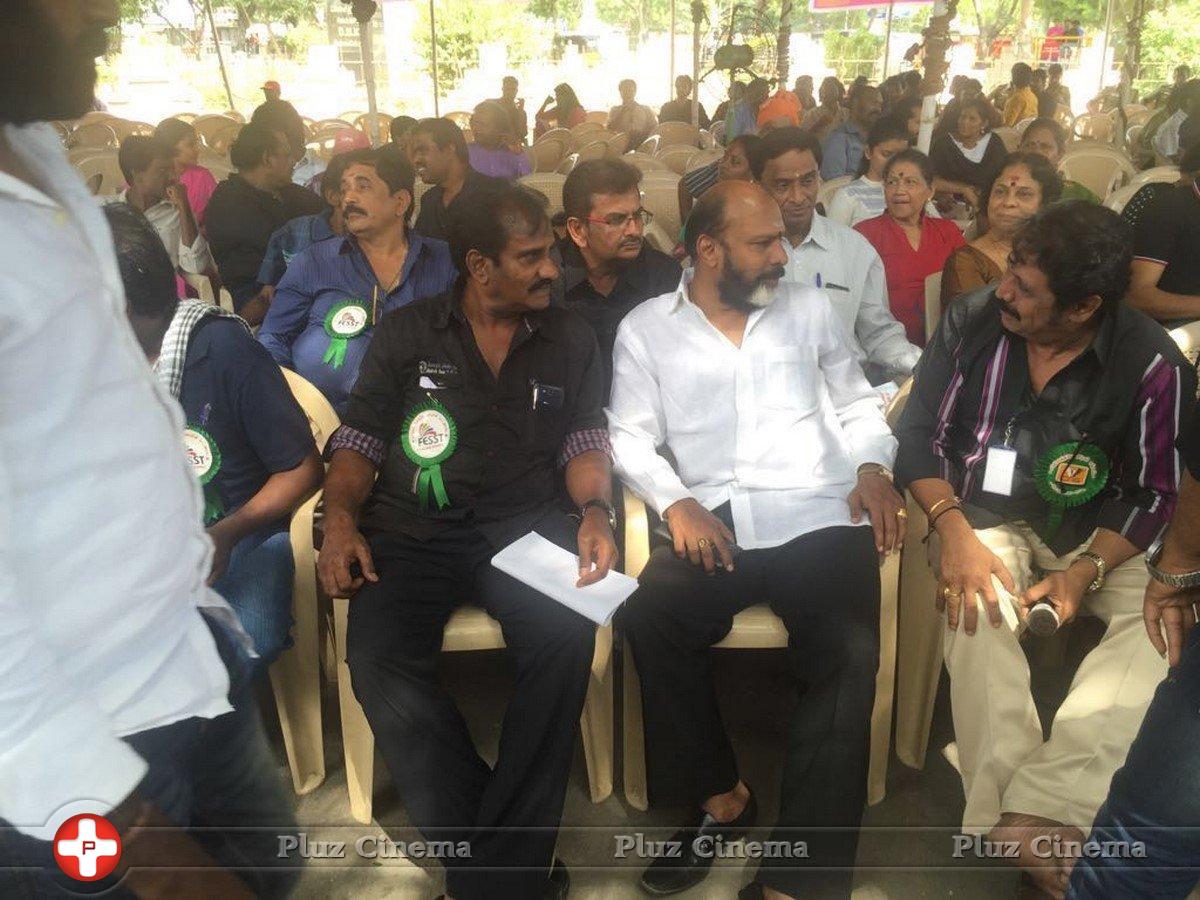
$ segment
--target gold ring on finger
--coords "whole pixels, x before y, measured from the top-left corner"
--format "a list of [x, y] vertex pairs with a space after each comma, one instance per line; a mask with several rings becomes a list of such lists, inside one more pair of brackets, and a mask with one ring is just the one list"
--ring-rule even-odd
[[902, 519], [907, 519], [907, 511], [904, 509], [897, 509], [896, 514], [897, 518]]
[[711, 542], [706, 538], [701, 538], [698, 542], [698, 546], [700, 549], [704, 549], [710, 546]]

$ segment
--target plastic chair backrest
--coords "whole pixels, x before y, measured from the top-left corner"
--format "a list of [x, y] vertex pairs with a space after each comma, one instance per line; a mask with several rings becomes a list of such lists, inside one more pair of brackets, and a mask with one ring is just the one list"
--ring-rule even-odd
[[548, 213], [552, 216], [563, 210], [562, 191], [566, 179], [564, 175], [553, 172], [538, 172], [523, 177], [519, 180], [521, 184], [536, 190], [546, 196], [549, 202]]
[[941, 294], [942, 272], [935, 272], [925, 278], [925, 300], [924, 317], [926, 342], [931, 339], [937, 327], [941, 314]]
[[690, 160], [701, 152], [696, 148], [688, 146], [673, 146], [660, 150], [655, 157], [665, 164], [674, 174], [681, 175], [688, 170]]
[[644, 173], [651, 172], [671, 172], [666, 164], [650, 155], [639, 151], [635, 151], [621, 156], [622, 160], [634, 166]]
[[660, 147], [677, 146], [687, 146], [699, 149], [700, 143], [700, 130], [693, 124], [681, 122], [660, 123], [652, 133], [660, 136]]
[[73, 130], [67, 140], [67, 147], [72, 148], [81, 148], [86, 147], [100, 150], [107, 149], [116, 150], [119, 146], [119, 140], [113, 127], [105, 122], [93, 122], [82, 125]]
[[608, 144], [603, 140], [596, 140], [583, 146], [577, 153], [577, 161], [580, 162], [604, 158], [608, 153]]
[[120, 193], [125, 188], [125, 179], [118, 162], [116, 151], [108, 150], [83, 157], [72, 164], [89, 185], [97, 174], [101, 175], [101, 180], [94, 193], [101, 197], [112, 197]]
[[641, 184], [643, 204], [654, 216], [654, 222], [660, 226], [668, 236], [678, 235], [682, 226], [679, 207], [678, 192], [679, 176], [672, 172], [652, 172], [645, 175]]
[[533, 172], [553, 172], [565, 154], [565, 146], [562, 141], [555, 139], [540, 141], [528, 149], [527, 154], [531, 161]]
[[325, 396], [311, 383], [290, 369], [280, 368], [293, 395], [309, 420], [310, 427], [319, 451], [323, 453], [327, 442], [340, 425], [339, 417]]

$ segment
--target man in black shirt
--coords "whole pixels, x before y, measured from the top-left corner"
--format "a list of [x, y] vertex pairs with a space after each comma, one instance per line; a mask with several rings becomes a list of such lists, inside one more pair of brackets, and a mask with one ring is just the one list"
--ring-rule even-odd
[[[1073, 871], [1070, 896], [1079, 900], [1107, 900], [1114, 897], [1155, 896], [1184, 897], [1200, 882], [1200, 767], [1192, 750], [1200, 740], [1200, 720], [1195, 713], [1200, 692], [1200, 628], [1196, 628], [1195, 604], [1200, 602], [1200, 414], [1195, 414], [1177, 443], [1185, 464], [1177, 507], [1165, 537], [1147, 556], [1152, 576], [1144, 601], [1144, 619], [1151, 640], [1160, 653], [1166, 653], [1173, 672], [1158, 688], [1123, 767], [1114, 775], [1107, 799], [1097, 815], [1089, 841], [1089, 850]], [[1104, 847], [1129, 846], [1136, 840], [1146, 851], [1143, 859], [1096, 852]]]
[[325, 202], [314, 193], [292, 183], [293, 151], [286, 135], [262, 124], [252, 123], [245, 126], [231, 147], [231, 161], [238, 171], [215, 188], [205, 212], [205, 231], [224, 286], [230, 291], [236, 311], [251, 325], [259, 324], [265, 316], [271, 293], [271, 286], [264, 287], [257, 279], [272, 234], [292, 218], [324, 212]]
[[[601, 580], [617, 558], [610, 505], [611, 467], [602, 405], [602, 369], [594, 337], [585, 322], [569, 311], [549, 307], [550, 287], [559, 272], [549, 256], [553, 238], [543, 206], [529, 191], [500, 183], [455, 217], [450, 234], [451, 252], [462, 276], [454, 291], [393, 311], [377, 327], [341, 428], [331, 440], [332, 462], [325, 487], [326, 533], [318, 570], [331, 596], [355, 596], [350, 608], [347, 653], [354, 686], [410, 817], [430, 840], [469, 841], [470, 859], [447, 862], [447, 894], [459, 898], [564, 896], [565, 869], [558, 865], [547, 883], [593, 652], [595, 625], [489, 564], [496, 552], [532, 530], [579, 554], [581, 585]], [[437, 680], [436, 665], [445, 623], [455, 607], [470, 600], [499, 621], [521, 675], [505, 717], [498, 761], [490, 768], [477, 754], [460, 714]], [[577, 529], [555, 502], [563, 482], [582, 519]]]
[[1200, 143], [1184, 154], [1180, 167], [1184, 177], [1175, 187], [1160, 187], [1138, 218], [1135, 232], [1134, 257], [1128, 303], [1170, 327], [1200, 318]]
[[434, 185], [420, 198], [420, 208], [413, 229], [422, 236], [440, 240], [448, 240], [451, 219], [454, 214], [477, 203], [479, 193], [497, 181], [478, 172], [470, 167], [468, 148], [462, 131], [451, 121], [439, 118], [423, 119], [410, 134], [410, 150], [417, 175], [427, 184]]
[[612, 373], [612, 356], [617, 327], [626, 314], [641, 301], [677, 290], [683, 270], [675, 260], [645, 243], [644, 234], [652, 215], [642, 207], [639, 185], [642, 175], [637, 168], [616, 159], [587, 161], [575, 167], [565, 181], [562, 194], [569, 235], [559, 245], [563, 262], [562, 297], [555, 296], [555, 303], [577, 311], [593, 326], [600, 347], [604, 374], [604, 397], [607, 402]]
[[693, 121], [692, 109], [693, 103], [692, 99], [693, 79], [684, 73], [675, 78], [676, 99], [669, 101], [662, 106], [658, 117], [660, 123], [677, 122], [696, 124], [699, 128], [708, 129], [710, 121], [701, 103], [697, 105], [698, 122]]
[[[917, 367], [912, 393], [900, 423], [896, 475], [928, 513], [938, 540], [930, 542], [939, 570], [938, 604], [948, 612], [944, 646], [966, 802], [963, 830], [1022, 845], [1020, 861], [1044, 890], [1061, 895], [1071, 860], [1037, 857], [1039, 835], [1081, 840], [1141, 722], [1147, 704], [1167, 668], [1142, 635], [1141, 606], [1147, 578], [1141, 555], [1166, 525], [1176, 500], [1179, 466], [1174, 448], [1182, 412], [1196, 391], [1196, 375], [1160, 326], [1120, 302], [1128, 286], [1131, 249], [1127, 230], [1115, 213], [1084, 201], [1067, 201], [1040, 212], [1015, 238], [1011, 265], [998, 287], [965, 295], [948, 310]], [[1027, 611], [1042, 601], [1065, 623], [1084, 606], [1108, 625], [1104, 638], [1082, 663], [1045, 744], [1031, 694], [1027, 663], [1018, 640]], [[988, 619], [976, 628], [980, 609]]]

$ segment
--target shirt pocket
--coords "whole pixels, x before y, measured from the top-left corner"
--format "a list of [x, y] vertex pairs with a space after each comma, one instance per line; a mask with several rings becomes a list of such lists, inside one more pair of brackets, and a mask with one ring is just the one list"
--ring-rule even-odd
[[801, 416], [811, 413], [819, 404], [820, 381], [814, 347], [797, 346], [777, 346], [768, 348], [754, 359], [753, 364], [756, 370], [754, 379], [759, 403], [764, 407], [774, 410], [785, 410]]

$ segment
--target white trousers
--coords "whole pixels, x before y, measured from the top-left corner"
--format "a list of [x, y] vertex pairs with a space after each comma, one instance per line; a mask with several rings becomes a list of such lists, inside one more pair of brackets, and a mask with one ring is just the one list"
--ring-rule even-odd
[[[975, 634], [944, 628], [944, 657], [951, 681], [952, 714], [966, 801], [962, 831], [981, 835], [996, 825], [1002, 813], [1026, 813], [1077, 827], [1087, 834], [1116, 769], [1121, 766], [1158, 683], [1166, 675], [1167, 665], [1147, 639], [1142, 618], [1142, 604], [1148, 578], [1142, 553], [1110, 572], [1103, 589], [1085, 597], [1081, 607], [1108, 626], [1102, 641], [1084, 658], [1054, 719], [1050, 739], [1045, 741], [1032, 696], [1028, 663], [1007, 613], [999, 628], [991, 625], [977, 596], [978, 622]], [[1007, 525], [975, 531], [979, 539], [1005, 563], [1021, 594], [1046, 573], [1067, 568], [1083, 546], [1059, 558], [1025, 525]], [[1003, 605], [1017, 602], [992, 576]], [[939, 548], [930, 541], [935, 560]]]

